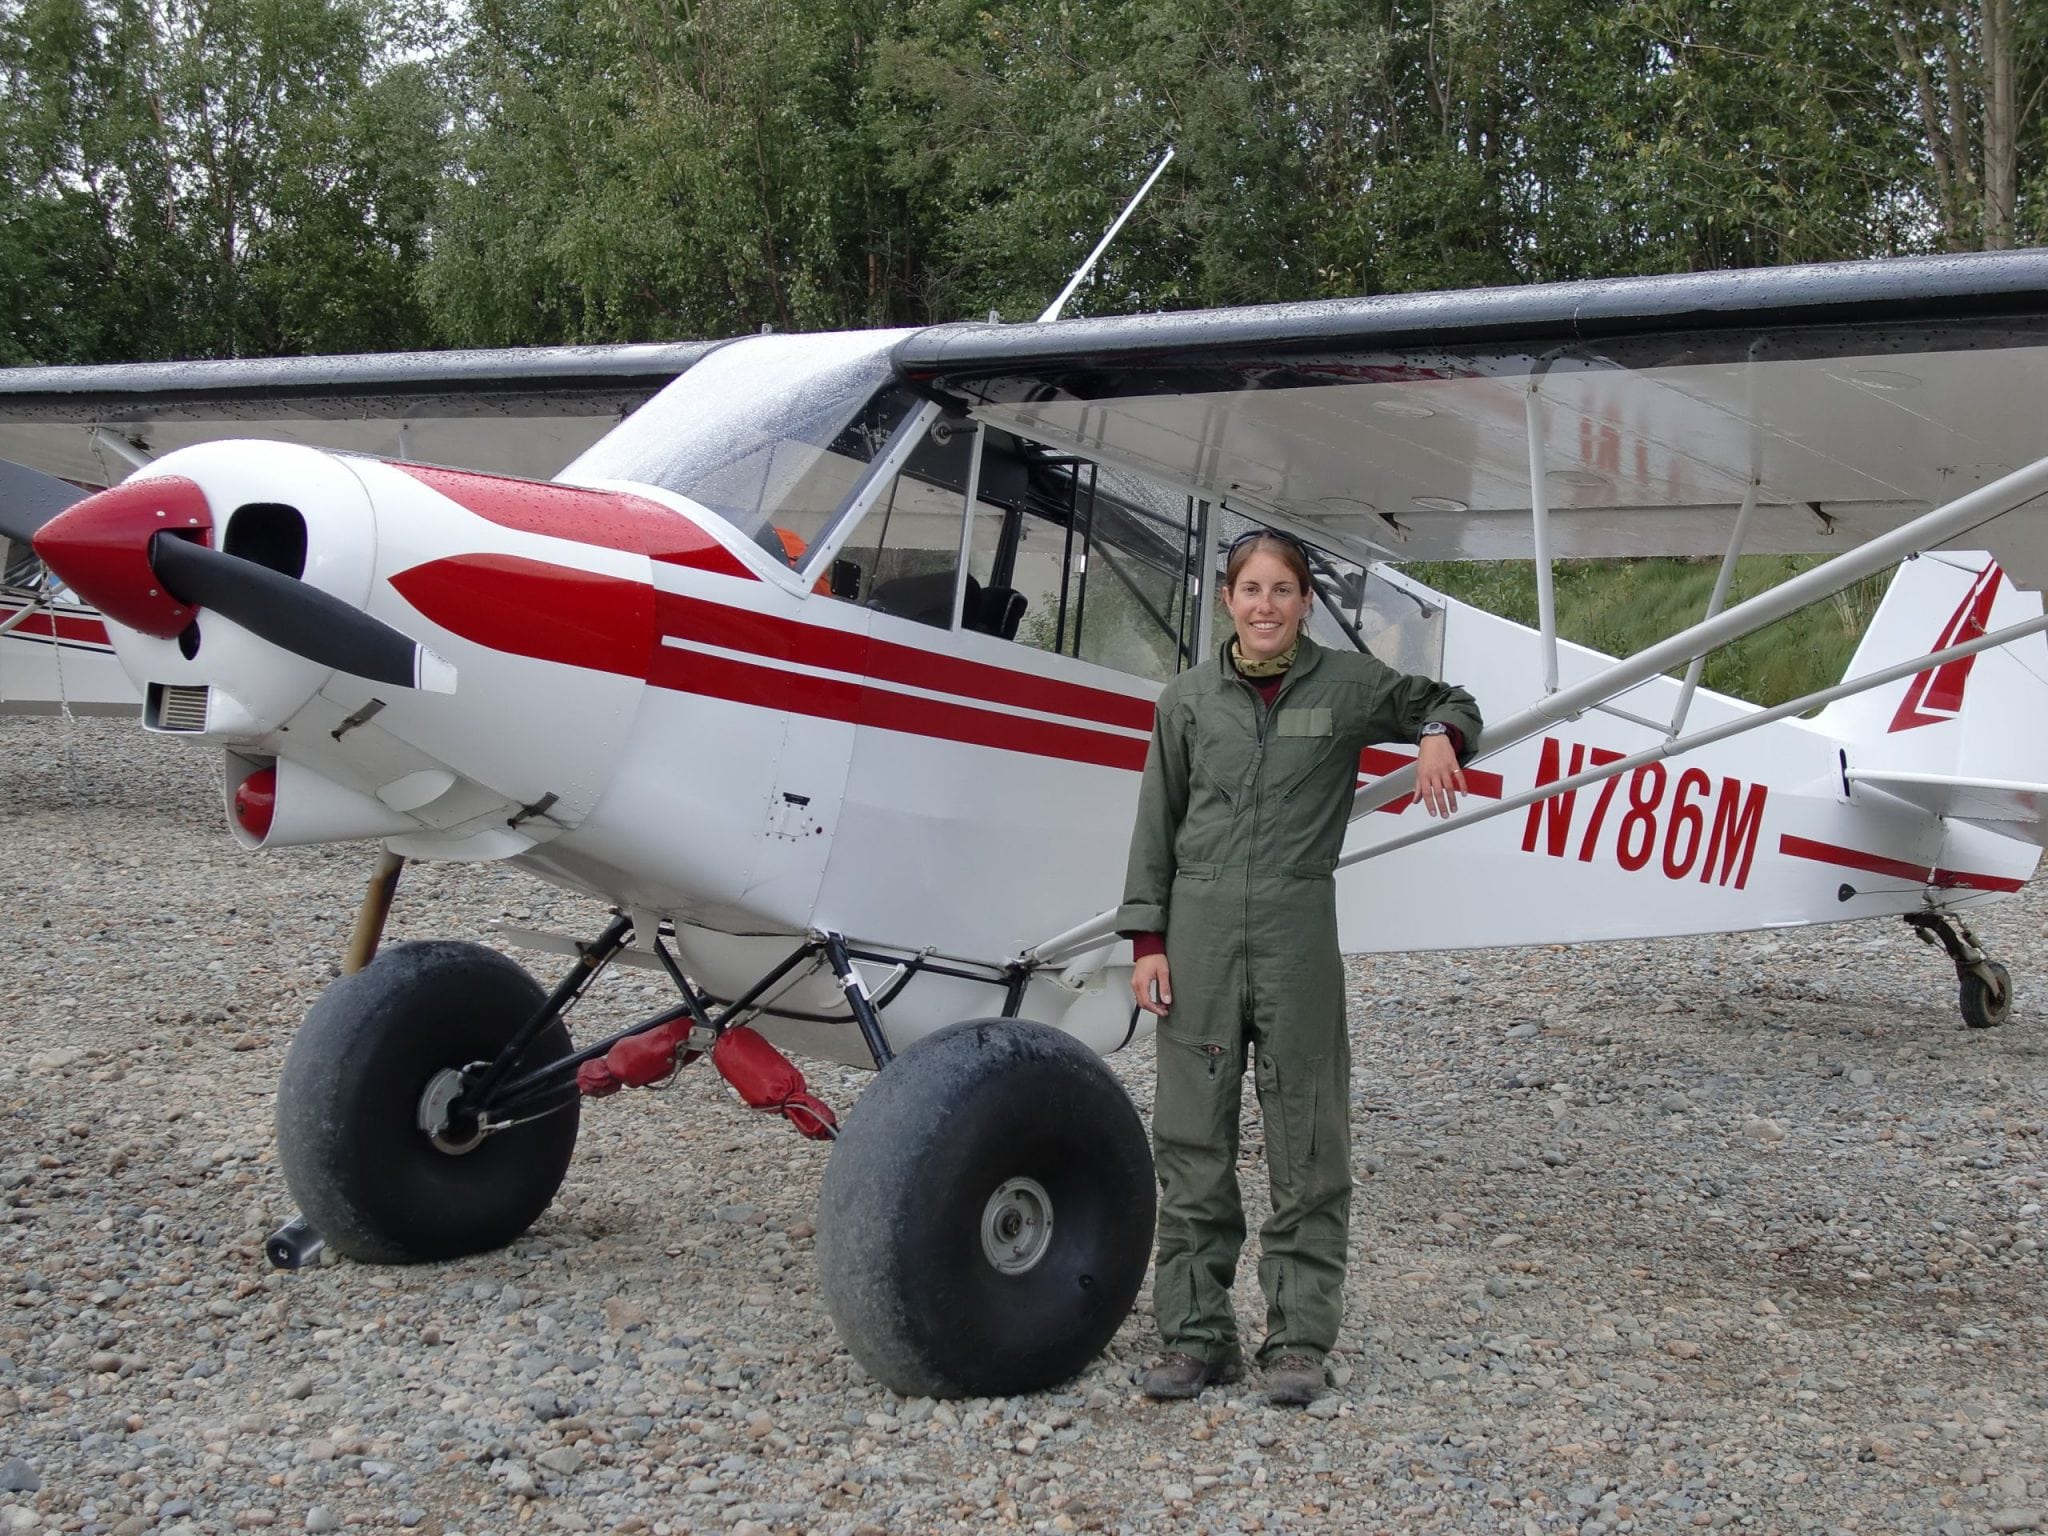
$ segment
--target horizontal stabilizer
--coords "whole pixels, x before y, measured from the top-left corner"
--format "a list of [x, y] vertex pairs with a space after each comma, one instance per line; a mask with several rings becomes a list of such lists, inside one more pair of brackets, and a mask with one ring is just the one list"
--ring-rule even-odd
[[2048, 784], [1936, 774], [1850, 769], [1846, 775], [1851, 784], [1864, 786], [1906, 801], [1937, 816], [1970, 822], [1996, 833], [2048, 847]]

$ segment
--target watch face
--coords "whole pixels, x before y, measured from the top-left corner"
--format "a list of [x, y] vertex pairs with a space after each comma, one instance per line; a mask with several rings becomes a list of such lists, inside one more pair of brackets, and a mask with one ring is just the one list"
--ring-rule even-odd
[[1433, 721], [1426, 724], [1421, 730], [1419, 734], [1425, 736], [1448, 735], [1449, 729], [1445, 723], [1438, 721]]

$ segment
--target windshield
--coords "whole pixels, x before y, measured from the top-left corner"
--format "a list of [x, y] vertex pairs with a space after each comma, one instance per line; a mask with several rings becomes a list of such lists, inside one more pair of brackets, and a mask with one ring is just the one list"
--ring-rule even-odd
[[731, 521], [751, 539], [787, 527], [808, 538], [850, 493], [901, 417], [909, 396], [895, 388], [889, 352], [905, 331], [750, 336], [719, 348], [698, 362], [562, 471], [559, 481], [578, 484], [624, 481], [660, 487], [693, 500]]

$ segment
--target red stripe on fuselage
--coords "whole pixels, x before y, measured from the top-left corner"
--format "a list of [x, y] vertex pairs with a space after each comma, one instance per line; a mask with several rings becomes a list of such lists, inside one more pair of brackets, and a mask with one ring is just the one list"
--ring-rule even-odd
[[1154, 711], [1148, 700], [1031, 674], [817, 625], [806, 624], [672, 593], [657, 592], [657, 613], [662, 632], [695, 642], [980, 700], [988, 703], [1149, 732]]
[[648, 499], [627, 494], [406, 463], [386, 462], [479, 516], [503, 527], [640, 554], [659, 562], [696, 568], [750, 580], [760, 579], [742, 561], [690, 518]]
[[1780, 837], [1780, 852], [1787, 855], [1938, 887], [2004, 892], [2016, 892], [2024, 887], [2025, 880], [1935, 868], [1787, 834]]
[[641, 583], [508, 555], [476, 554], [428, 562], [394, 575], [390, 585], [425, 616], [456, 635], [495, 651], [645, 679], [655, 643], [653, 590]]
[[[34, 613], [8, 631], [8, 635], [26, 638], [55, 638], [63, 643], [111, 646], [110, 636], [103, 621], [95, 618], [42, 611]], [[0, 624], [5, 622], [24, 605], [0, 602]]]
[[[473, 643], [506, 653], [643, 678], [656, 687], [941, 739], [1135, 771], [1143, 765], [1148, 742], [1081, 723], [1119, 713], [1135, 729], [1149, 728], [1151, 706], [1144, 701], [835, 630], [663, 592], [640, 583], [506, 555], [463, 555], [414, 566], [392, 578], [392, 586], [431, 621]], [[661, 634], [793, 664], [850, 673], [850, 678], [820, 678], [739, 657], [714, 656], [661, 643]], [[963, 692], [960, 702], [908, 695], [875, 682]], [[1071, 716], [1069, 721], [1040, 720], [1002, 712], [1020, 708]]]
[[664, 646], [657, 655], [649, 683], [655, 686], [760, 707], [942, 740], [1138, 772], [1143, 767], [1148, 742], [1093, 729], [1007, 714], [962, 703], [922, 698], [852, 680], [816, 677], [737, 659]]
[[[1360, 771], [1367, 778], [1382, 777], [1415, 763], [1415, 755], [1377, 746], [1368, 746], [1360, 753]], [[1501, 775], [1491, 771], [1468, 767], [1464, 771], [1469, 794], [1485, 798], [1500, 799], [1504, 791], [1504, 781]], [[1390, 811], [1403, 809], [1414, 800], [1411, 794], [1379, 808]]]

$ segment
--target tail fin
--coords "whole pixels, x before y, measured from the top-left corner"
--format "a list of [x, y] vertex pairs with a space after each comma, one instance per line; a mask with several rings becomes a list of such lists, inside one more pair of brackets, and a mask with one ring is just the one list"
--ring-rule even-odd
[[[2048, 640], [2038, 633], [2014, 644], [1978, 653], [1839, 701], [1825, 709], [1816, 724], [1854, 745], [1850, 760], [1861, 769], [2032, 782], [2048, 779]], [[1981, 552], [1933, 552], [1902, 564], [1845, 673], [1848, 680], [1917, 655], [1925, 655], [2043, 613], [2041, 594], [2018, 590], [1992, 556]]]

